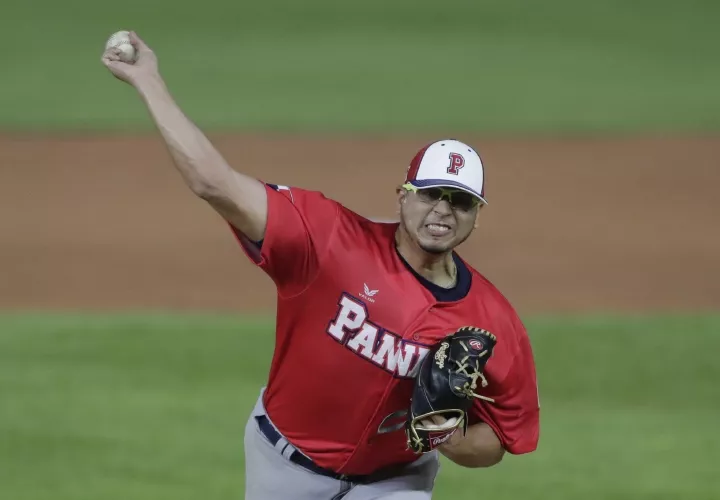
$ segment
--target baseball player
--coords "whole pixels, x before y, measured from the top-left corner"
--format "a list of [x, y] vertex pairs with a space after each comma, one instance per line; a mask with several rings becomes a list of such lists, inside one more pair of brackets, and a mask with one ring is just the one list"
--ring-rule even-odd
[[[223, 216], [246, 256], [272, 279], [277, 289], [276, 343], [267, 384], [262, 388], [245, 429], [246, 498], [250, 500], [294, 499], [301, 500], [430, 499], [442, 456], [463, 467], [486, 468], [499, 464], [505, 453], [524, 454], [536, 450], [539, 433], [539, 403], [533, 355], [527, 333], [513, 307], [495, 287], [453, 250], [476, 228], [480, 211], [486, 206], [483, 163], [473, 147], [455, 140], [441, 140], [423, 147], [412, 159], [396, 192], [399, 223], [372, 222], [316, 191], [267, 183], [235, 171], [174, 102], [159, 73], [155, 53], [133, 32], [130, 37], [138, 55], [133, 65], [120, 61], [117, 49], [106, 49], [101, 60], [114, 76], [134, 87], [147, 107], [179, 171], [190, 189]], [[497, 341], [490, 357], [485, 350], [474, 358], [484, 360], [469, 371], [475, 394], [464, 419], [448, 418], [439, 413], [422, 420], [424, 428], [440, 432], [428, 441], [429, 450], [417, 448], [410, 436], [408, 413], [416, 379], [433, 361], [439, 368], [448, 365], [446, 348], [431, 350], [450, 333], [467, 326]], [[466, 357], [460, 356], [461, 371], [467, 374]], [[470, 347], [483, 345], [472, 339]]]

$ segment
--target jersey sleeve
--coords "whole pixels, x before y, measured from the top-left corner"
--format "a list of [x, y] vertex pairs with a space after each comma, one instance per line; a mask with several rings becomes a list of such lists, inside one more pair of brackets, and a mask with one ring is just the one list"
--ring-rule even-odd
[[511, 346], [499, 354], [495, 371], [502, 372], [501, 377], [495, 378], [490, 370], [493, 359], [488, 362], [487, 371], [489, 386], [481, 393], [494, 399], [494, 402], [487, 402], [479, 399], [475, 401], [469, 422], [483, 421], [492, 428], [508, 452], [514, 454], [522, 454], [532, 452], [537, 448], [539, 437], [539, 397], [534, 359], [530, 342], [524, 327], [518, 318], [514, 317], [509, 326], [512, 330], [508, 331], [509, 335], [504, 335], [499, 332], [498, 340], [505, 338], [511, 340]]
[[265, 183], [268, 207], [267, 224], [264, 239], [260, 242], [252, 242], [234, 226], [230, 226], [246, 255], [274, 281], [280, 296], [287, 297], [301, 293], [311, 282], [317, 274], [322, 257], [328, 247], [337, 223], [340, 205], [319, 192]]

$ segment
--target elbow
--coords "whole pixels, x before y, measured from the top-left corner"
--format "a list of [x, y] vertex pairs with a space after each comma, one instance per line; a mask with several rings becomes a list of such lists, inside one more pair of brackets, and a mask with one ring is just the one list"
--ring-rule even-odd
[[462, 466], [468, 468], [489, 468], [498, 465], [503, 459], [505, 454], [504, 450], [494, 454], [480, 455], [473, 456], [468, 458], [464, 463], [458, 463]]
[[502, 448], [494, 450], [487, 450], [465, 453], [461, 453], [443, 452], [444, 455], [459, 466], [467, 468], [489, 468], [498, 465], [504, 457], [506, 451]]
[[222, 198], [222, 192], [216, 183], [214, 183], [207, 179], [194, 179], [187, 184], [193, 193], [200, 198], [206, 201], [213, 201]]
[[505, 450], [500, 450], [499, 452], [493, 455], [483, 457], [474, 464], [471, 464], [470, 467], [475, 468], [489, 468], [498, 465], [503, 459], [505, 455]]
[[198, 176], [191, 179], [188, 185], [192, 192], [198, 197], [214, 206], [232, 206], [231, 201], [233, 197], [231, 194], [232, 190], [232, 178], [229, 178], [222, 173], [218, 172], [207, 175]]
[[196, 196], [207, 201], [217, 200], [226, 196], [228, 185], [228, 176], [219, 168], [201, 168], [198, 166], [186, 174], [185, 180], [187, 185]]

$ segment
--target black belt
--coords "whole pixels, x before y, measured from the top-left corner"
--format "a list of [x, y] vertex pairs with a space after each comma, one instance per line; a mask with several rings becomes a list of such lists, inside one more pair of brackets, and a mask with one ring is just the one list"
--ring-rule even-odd
[[[394, 474], [389, 469], [379, 474], [359, 475], [351, 475], [339, 474], [334, 471], [320, 467], [307, 457], [295, 449], [289, 458], [290, 461], [312, 472], [328, 477], [343, 481], [362, 484], [371, 482], [390, 477]], [[255, 416], [260, 430], [273, 446], [282, 438], [281, 434], [277, 431], [269, 420], [265, 415]]]

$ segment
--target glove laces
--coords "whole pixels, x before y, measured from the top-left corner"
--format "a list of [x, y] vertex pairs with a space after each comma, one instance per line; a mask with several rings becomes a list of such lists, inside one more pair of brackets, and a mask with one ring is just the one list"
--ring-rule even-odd
[[[483, 388], [488, 386], [487, 379], [480, 370], [480, 358], [486, 355], [488, 351], [484, 350], [478, 357], [473, 359], [473, 363], [467, 363], [471, 356], [467, 355], [460, 360], [452, 360], [457, 366], [456, 370], [470, 379], [469, 381], [466, 381], [462, 387], [456, 387], [454, 388], [469, 398], [475, 398], [494, 403], [494, 399], [476, 393], [477, 384], [477, 380], [480, 379]], [[468, 352], [470, 351], [463, 341], [459, 344]]]

